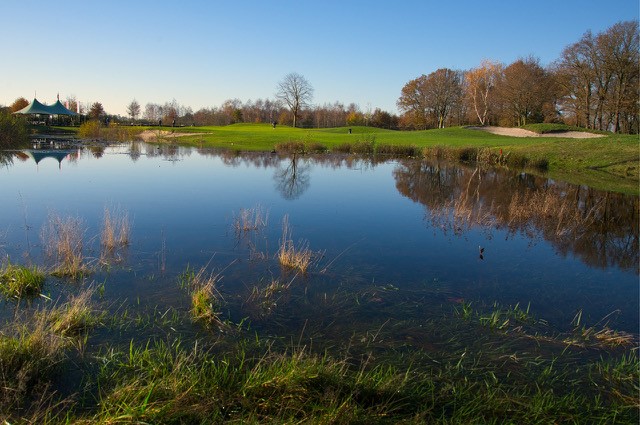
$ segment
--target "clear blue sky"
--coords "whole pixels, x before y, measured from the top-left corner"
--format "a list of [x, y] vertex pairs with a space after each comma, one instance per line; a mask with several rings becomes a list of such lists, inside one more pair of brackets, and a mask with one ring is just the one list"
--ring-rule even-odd
[[31, 101], [35, 92], [40, 101], [51, 104], [59, 93], [62, 100], [73, 94], [83, 103], [100, 101], [108, 113], [126, 115], [126, 105], [134, 98], [143, 106], [149, 102], [162, 104], [173, 99], [196, 110], [202, 107], [220, 106], [225, 99], [237, 98], [243, 101], [274, 97], [276, 84], [289, 72], [303, 74], [315, 89], [314, 104], [356, 102], [362, 109], [379, 107], [394, 113], [401, 89], [409, 80], [443, 67], [463, 70], [478, 66], [484, 58], [509, 64], [520, 57], [535, 55], [545, 66], [557, 59], [564, 47], [577, 41], [588, 29], [597, 34], [619, 21], [638, 19], [639, 9], [638, 0], [542, 0], [526, 2], [508, 0], [412, 1], [350, 1], [346, 0], [292, 1], [288, 0], [200, 1], [97, 1], [3, 0], [0, 9], [0, 38], [4, 47], [0, 69], [0, 104], [9, 105], [21, 95]]

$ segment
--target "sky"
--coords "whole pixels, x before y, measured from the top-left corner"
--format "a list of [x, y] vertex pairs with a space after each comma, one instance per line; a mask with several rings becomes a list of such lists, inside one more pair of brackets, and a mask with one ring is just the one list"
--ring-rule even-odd
[[444, 67], [463, 70], [477, 67], [484, 58], [508, 64], [532, 54], [544, 67], [557, 60], [565, 47], [578, 41], [588, 29], [596, 34], [621, 21], [639, 19], [639, 0], [540, 0], [533, 2], [505, 0], [412, 0], [382, 1], [316, 0], [312, 1], [272, 0], [187, 0], [177, 1], [117, 0], [103, 1], [0, 0], [0, 37], [3, 45], [0, 63], [0, 105], [9, 105], [20, 96], [49, 104], [73, 96], [84, 104], [100, 102], [108, 114], [126, 115], [126, 107], [134, 98], [142, 105], [175, 101], [194, 110], [219, 106], [227, 99], [252, 100], [275, 99], [276, 85], [291, 71], [303, 75], [314, 88], [313, 104], [356, 103], [363, 110], [379, 108], [394, 113], [402, 87], [410, 80]]

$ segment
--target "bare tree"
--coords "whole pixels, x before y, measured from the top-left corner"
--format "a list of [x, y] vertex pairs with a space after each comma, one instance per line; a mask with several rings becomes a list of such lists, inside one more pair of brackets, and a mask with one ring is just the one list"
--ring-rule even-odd
[[140, 113], [141, 109], [140, 105], [134, 98], [129, 105], [127, 107], [127, 111], [133, 121], [135, 121], [137, 117]]
[[293, 117], [293, 127], [296, 127], [297, 118], [301, 110], [309, 106], [313, 96], [313, 88], [309, 82], [301, 75], [295, 72], [286, 75], [282, 81], [278, 83], [277, 88], [276, 97], [283, 102], [291, 110]]

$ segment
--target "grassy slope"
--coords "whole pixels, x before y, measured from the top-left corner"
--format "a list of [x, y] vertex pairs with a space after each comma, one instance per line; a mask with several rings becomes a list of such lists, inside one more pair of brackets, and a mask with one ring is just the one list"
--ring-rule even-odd
[[488, 147], [521, 154], [533, 159], [546, 158], [549, 162], [549, 177], [603, 189], [639, 194], [639, 161], [640, 151], [637, 135], [608, 135], [602, 138], [590, 139], [574, 139], [553, 137], [519, 138], [495, 135], [485, 132], [460, 127], [408, 132], [395, 131], [366, 127], [352, 127], [352, 134], [348, 134], [347, 128], [314, 129], [301, 129], [279, 126], [274, 130], [269, 124], [236, 124], [223, 127], [200, 127], [180, 128], [178, 132], [191, 132], [195, 135], [176, 138], [178, 142], [215, 147], [222, 147], [243, 150], [256, 150], [269, 151], [278, 143], [290, 141], [317, 142], [331, 148], [340, 144], [374, 140], [378, 144], [401, 145], [460, 147]]

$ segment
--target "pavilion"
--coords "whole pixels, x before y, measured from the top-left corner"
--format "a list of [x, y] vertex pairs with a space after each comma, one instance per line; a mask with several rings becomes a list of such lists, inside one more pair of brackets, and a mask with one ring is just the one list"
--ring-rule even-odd
[[73, 117], [79, 115], [79, 114], [70, 110], [63, 105], [60, 101], [58, 95], [57, 101], [52, 105], [45, 105], [40, 102], [35, 98], [33, 100], [29, 105], [22, 109], [13, 113], [14, 114], [28, 115], [69, 116]]

